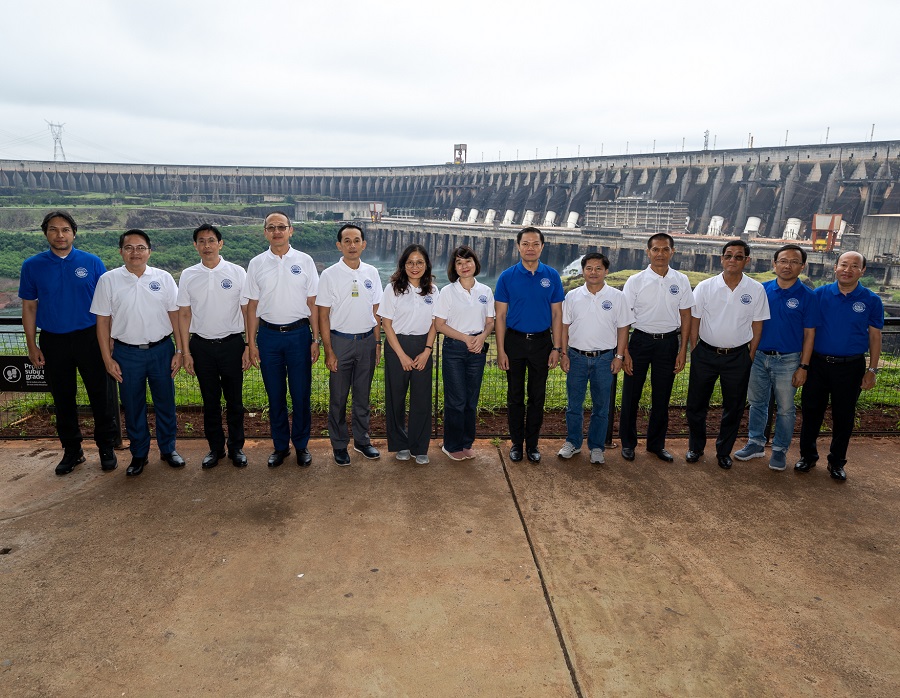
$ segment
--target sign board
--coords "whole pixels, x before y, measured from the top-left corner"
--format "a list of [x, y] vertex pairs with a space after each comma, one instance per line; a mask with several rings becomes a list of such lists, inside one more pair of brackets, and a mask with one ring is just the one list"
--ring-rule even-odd
[[0, 391], [23, 392], [49, 392], [49, 385], [45, 377], [44, 369], [35, 367], [29, 362], [28, 356], [0, 356]]

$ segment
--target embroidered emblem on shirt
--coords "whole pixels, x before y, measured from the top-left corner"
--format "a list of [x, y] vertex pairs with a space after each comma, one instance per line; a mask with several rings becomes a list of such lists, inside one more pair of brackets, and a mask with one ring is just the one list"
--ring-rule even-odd
[[606, 300], [601, 303], [601, 306], [604, 310], [608, 311], [612, 309], [613, 305], [610, 300]]
[[478, 299], [481, 304], [485, 305], [488, 303], [488, 299], [486, 295], [480, 295]]
[[371, 280], [367, 279], [364, 281], [364, 285], [367, 290], [371, 290], [373, 288], [373, 284]]
[[301, 274], [301, 267], [298, 265], [292, 265], [290, 269], [291, 273], [295, 275], [297, 275]]
[[550, 279], [544, 278], [540, 280], [540, 285], [545, 288], [549, 288], [551, 285]]
[[222, 280], [221, 285], [222, 289], [228, 290], [232, 288], [233, 284], [231, 280], [226, 278]]
[[852, 307], [854, 311], [858, 313], [862, 313], [866, 311], [866, 305], [862, 302], [855, 302]]
[[749, 294], [743, 294], [740, 299], [740, 302], [745, 305], [751, 304], [752, 300], [752, 296]]
[[151, 281], [149, 284], [149, 289], [152, 291], [157, 292], [161, 290], [161, 284], [157, 281]]
[[791, 298], [786, 301], [786, 306], [791, 309], [795, 309], [799, 307], [800, 303], [798, 299], [794, 298]]
[[75, 275], [79, 278], [86, 278], [88, 275], [88, 271], [83, 267], [79, 267], [75, 269]]
[[434, 302], [433, 298], [430, 294], [424, 298], [424, 303], [428, 305], [432, 305]]
[[678, 285], [674, 284], [669, 287], [669, 293], [672, 295], [676, 295], [679, 293], [680, 289]]

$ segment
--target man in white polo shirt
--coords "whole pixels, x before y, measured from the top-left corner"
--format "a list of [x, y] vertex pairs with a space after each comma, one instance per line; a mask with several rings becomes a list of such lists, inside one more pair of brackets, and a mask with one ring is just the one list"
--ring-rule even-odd
[[623, 292], [604, 284], [610, 262], [603, 253], [593, 252], [583, 256], [581, 262], [585, 284], [566, 293], [562, 310], [561, 368], [566, 373], [567, 401], [566, 421], [567, 431], [566, 441], [558, 453], [559, 457], [567, 459], [580, 452], [583, 439], [584, 403], [587, 385], [590, 381], [592, 409], [588, 432], [588, 446], [591, 464], [604, 464], [604, 448], [608, 423], [610, 390], [613, 376], [622, 368], [629, 326], [633, 319]]
[[219, 228], [209, 224], [203, 224], [193, 231], [194, 245], [201, 257], [201, 262], [184, 270], [179, 280], [177, 301], [182, 338], [190, 337], [184, 356], [184, 369], [197, 377], [204, 407], [204, 432], [210, 448], [201, 465], [204, 470], [215, 467], [226, 454], [226, 437], [222, 427], [221, 400], [224, 392], [228, 430], [227, 454], [236, 467], [245, 467], [248, 461], [244, 452], [244, 411], [242, 399], [243, 373], [250, 365], [249, 354], [243, 335], [246, 324], [247, 299], [242, 297], [246, 276], [245, 269], [224, 259], [219, 255], [224, 243]]
[[351, 464], [348, 449], [350, 437], [346, 419], [346, 410], [349, 393], [352, 387], [352, 421], [354, 449], [368, 459], [378, 459], [381, 453], [371, 444], [369, 435], [370, 399], [371, 382], [381, 354], [380, 328], [375, 318], [382, 296], [382, 287], [377, 269], [360, 261], [366, 246], [364, 231], [352, 224], [345, 224], [338, 230], [336, 247], [342, 254], [341, 260], [323, 271], [316, 301], [327, 366], [330, 372], [329, 383], [330, 394], [328, 424], [335, 462], [342, 467]]
[[691, 463], [697, 462], [703, 454], [707, 437], [707, 415], [716, 380], [720, 380], [723, 408], [723, 414], [716, 444], [717, 464], [724, 469], [731, 469], [733, 461], [730, 454], [736, 439], [745, 404], [751, 367], [760, 338], [764, 321], [770, 318], [767, 296], [761, 284], [742, 273], [750, 261], [750, 246], [742, 240], [731, 240], [724, 245], [721, 260], [723, 272], [698, 284], [694, 290], [694, 304], [692, 310], [690, 375], [686, 410], [689, 427], [689, 448], [685, 459]]
[[[319, 359], [319, 344], [313, 341], [318, 332], [318, 319], [314, 311], [319, 279], [315, 264], [310, 256], [293, 248], [289, 243], [294, 230], [286, 213], [276, 211], [268, 215], [264, 222], [264, 231], [270, 246], [268, 250], [253, 258], [248, 265], [245, 295], [247, 299], [247, 338], [251, 363], [260, 368], [269, 403], [269, 417], [274, 449], [268, 460], [268, 467], [279, 467], [290, 453], [290, 443], [295, 445], [298, 466], [307, 467], [313, 462], [308, 446], [311, 430], [311, 398], [312, 364]], [[287, 386], [292, 394], [293, 423], [289, 424], [287, 405]]]
[[[184, 467], [185, 461], [175, 450], [177, 427], [173, 378], [182, 366], [183, 344], [178, 325], [177, 287], [170, 273], [147, 265], [151, 252], [151, 241], [143, 230], [131, 229], [120, 236], [119, 247], [125, 266], [106, 272], [99, 279], [90, 310], [97, 316], [97, 332], [100, 349], [107, 372], [119, 383], [132, 460], [126, 471], [127, 477], [140, 475], [147, 463], [150, 443], [146, 396], [148, 384], [154, 404], [156, 437], [162, 459], [173, 467]], [[174, 332], [174, 347], [171, 337]]]

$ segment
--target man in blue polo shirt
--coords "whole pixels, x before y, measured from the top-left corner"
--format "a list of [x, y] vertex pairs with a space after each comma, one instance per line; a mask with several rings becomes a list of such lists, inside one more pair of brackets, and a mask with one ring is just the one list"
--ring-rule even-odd
[[818, 301], [813, 291], [799, 281], [799, 276], [806, 263], [808, 253], [798, 245], [788, 243], [774, 253], [774, 267], [776, 278], [763, 284], [769, 302], [770, 318], [764, 322], [760, 341], [751, 370], [748, 394], [750, 408], [748, 444], [734, 455], [741, 462], [764, 456], [766, 439], [764, 432], [768, 417], [770, 394], [774, 389], [777, 412], [773, 442], [769, 466], [772, 470], [783, 471], [786, 467], [786, 455], [792, 438], [796, 416], [794, 400], [796, 390], [806, 382], [815, 336], [815, 329], [819, 322]]
[[[883, 304], [879, 296], [858, 283], [866, 268], [865, 256], [857, 252], [846, 252], [839, 257], [835, 268], [836, 282], [816, 289], [822, 321], [817, 329], [807, 381], [801, 395], [802, 424], [800, 438], [800, 459], [795, 465], [795, 471], [808, 472], [818, 461], [816, 442], [830, 398], [832, 415], [832, 437], [828, 459], [828, 471], [834, 480], [845, 481], [846, 454], [855, 420], [855, 409], [861, 390], [871, 390], [876, 383], [882, 344], [881, 330], [884, 324]], [[869, 355], [868, 369], [865, 364], [867, 350]]]
[[[495, 325], [498, 365], [508, 375], [508, 419], [512, 445], [509, 456], [512, 461], [522, 461], [523, 445], [529, 461], [536, 463], [541, 459], [538, 443], [542, 423], [548, 372], [559, 364], [562, 335], [562, 303], [565, 297], [560, 277], [556, 270], [540, 262], [544, 241], [544, 234], [535, 227], [526, 227], [517, 234], [517, 242], [521, 261], [503, 272], [498, 279], [495, 294], [496, 321]], [[526, 372], [528, 403], [525, 408]]]
[[[118, 466], [114, 449], [117, 429], [107, 374], [97, 340], [95, 315], [89, 311], [99, 277], [107, 270], [99, 257], [73, 248], [77, 225], [69, 213], [54, 211], [44, 217], [41, 227], [51, 248], [24, 261], [21, 269], [19, 295], [23, 302], [22, 319], [30, 363], [44, 368], [56, 410], [56, 428], [65, 454], [55, 470], [57, 475], [66, 475], [85, 460], [76, 406], [77, 373], [81, 374], [94, 417], [94, 438], [99, 450], [102, 471], [112, 471]], [[37, 326], [41, 328], [40, 339], [36, 339]]]

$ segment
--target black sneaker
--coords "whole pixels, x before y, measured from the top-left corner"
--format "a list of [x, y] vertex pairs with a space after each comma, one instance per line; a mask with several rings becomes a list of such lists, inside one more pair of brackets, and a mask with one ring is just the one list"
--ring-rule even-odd
[[340, 466], [349, 466], [351, 462], [349, 454], [347, 448], [341, 449], [333, 449], [333, 455], [335, 463]]
[[117, 458], [113, 446], [108, 446], [99, 448], [99, 454], [102, 471], [107, 472], [114, 471], [117, 467]]
[[62, 476], [71, 473], [77, 465], [86, 462], [83, 451], [80, 447], [77, 451], [69, 452], [65, 452], [63, 458], [56, 467], [55, 472], [57, 476]]
[[362, 445], [354, 443], [354, 450], [362, 454], [365, 458], [370, 459], [376, 459], [380, 458], [380, 452], [370, 444]]

